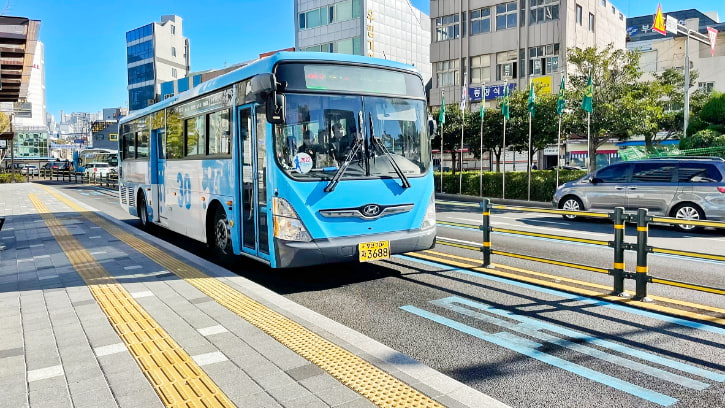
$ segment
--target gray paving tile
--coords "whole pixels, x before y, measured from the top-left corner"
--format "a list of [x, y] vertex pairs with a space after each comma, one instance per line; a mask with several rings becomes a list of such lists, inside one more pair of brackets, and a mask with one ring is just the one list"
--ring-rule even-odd
[[377, 406], [367, 399], [363, 397], [359, 397], [359, 398], [349, 402], [338, 405], [336, 408], [374, 408]]
[[[15, 348], [3, 350], [0, 350], [0, 359], [3, 359], [9, 357], [19, 356], [23, 355], [23, 348], [21, 347], [17, 347]], [[7, 333], [3, 333], [4, 337]]]
[[336, 406], [353, 401], [361, 397], [361, 395], [349, 388], [339, 383], [331, 388], [329, 388], [324, 390], [323, 392], [315, 393], [318, 397], [331, 406]]
[[266, 392], [270, 394], [273, 398], [284, 405], [284, 403], [290, 401], [307, 397], [312, 396], [311, 392], [294, 381], [293, 382], [279, 387], [265, 389]]
[[282, 403], [285, 408], [326, 408], [330, 406], [315, 396], [310, 394], [301, 398], [288, 401]]
[[301, 381], [306, 379], [324, 374], [326, 374], [324, 370], [321, 369], [317, 366], [308, 362], [305, 365], [298, 367], [292, 369], [286, 370], [286, 373], [296, 381]]

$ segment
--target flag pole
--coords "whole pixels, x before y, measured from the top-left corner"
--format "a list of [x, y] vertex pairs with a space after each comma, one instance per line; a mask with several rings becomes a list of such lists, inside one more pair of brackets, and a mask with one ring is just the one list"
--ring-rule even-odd
[[560, 155], [561, 137], [562, 115], [559, 115], [558, 133], [557, 140], [557, 152], [556, 175], [556, 188], [558, 188], [559, 184], [559, 172], [561, 165], [561, 155]]
[[[443, 193], [443, 162], [444, 152], [443, 148], [444, 144], [443, 142], [444, 132], [443, 133], [444, 127], [444, 120], [440, 125], [441, 146], [440, 153], [440, 185], [441, 193]], [[445, 89], [442, 89], [441, 93], [442, 97], [442, 101], [443, 105], [442, 105], [441, 109], [446, 109], [444, 108], [445, 100]]]
[[[531, 148], [532, 138], [532, 113], [530, 107], [529, 112], [529, 132], [528, 136], [527, 165], [527, 201], [531, 201], [531, 182], [532, 152]], [[531, 100], [531, 92], [533, 92], [532, 80], [532, 76], [529, 76], [529, 97]]]
[[591, 157], [590, 126], [590, 119], [591, 113], [587, 111], [587, 159], [588, 163], [587, 169], [590, 171], [594, 170], [593, 169], [591, 162]]
[[[480, 154], [479, 163], [480, 167], [479, 176], [479, 196], [483, 197], [482, 196], [482, 184], [483, 162], [483, 127], [484, 115], [482, 114], [480, 117], [480, 145], [479, 156]], [[481, 112], [485, 114], [485, 82], [481, 84]]]
[[[502, 177], [502, 199], [505, 199], [505, 181], [506, 167], [505, 169], [506, 161], [506, 124], [507, 120], [502, 108], [503, 122], [503, 128], [502, 151], [503, 164]], [[508, 84], [505, 80], [504, 87], [504, 98], [506, 98], [508, 90]], [[509, 102], [504, 99], [506, 104]]]
[[462, 89], [461, 102], [461, 139], [459, 157], [460, 166], [459, 170], [459, 194], [462, 194], [462, 183], [463, 161], [463, 151], [464, 137], [465, 121], [466, 105], [468, 88], [467, 81], [467, 71], [464, 74], [464, 85]]

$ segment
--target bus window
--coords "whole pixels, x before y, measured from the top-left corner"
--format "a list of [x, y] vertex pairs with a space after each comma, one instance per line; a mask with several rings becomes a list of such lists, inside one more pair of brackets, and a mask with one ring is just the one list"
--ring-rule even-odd
[[186, 134], [185, 141], [186, 143], [185, 156], [194, 156], [206, 154], [205, 150], [206, 142], [205, 116], [198, 116], [186, 120], [185, 123]]
[[143, 130], [137, 133], [137, 146], [136, 150], [137, 158], [142, 159], [147, 159], [149, 155], [149, 130]]
[[166, 159], [178, 159], [183, 157], [183, 122], [177, 113], [173, 112], [168, 112], [166, 147]]
[[208, 155], [230, 155], [231, 149], [229, 110], [224, 110], [209, 114], [209, 138]]

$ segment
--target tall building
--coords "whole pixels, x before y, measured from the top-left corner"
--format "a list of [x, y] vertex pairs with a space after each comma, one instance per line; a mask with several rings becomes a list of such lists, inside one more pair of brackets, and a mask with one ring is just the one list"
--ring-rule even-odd
[[413, 6], [409, 0], [295, 0], [295, 48], [299, 51], [309, 51], [332, 52], [368, 56], [397, 61], [415, 66], [421, 73], [426, 84], [430, 80], [431, 72], [429, 56], [430, 34], [430, 20], [428, 16]]
[[[510, 87], [528, 87], [529, 76], [551, 92], [556, 92], [562, 75], [566, 69], [566, 48], [604, 47], [611, 43], [617, 49], [625, 49], [625, 16], [608, 0], [541, 0], [531, 1], [479, 0], [431, 0], [431, 11], [432, 39], [430, 56], [433, 67], [433, 80], [430, 102], [434, 107], [441, 104], [441, 92], [445, 90], [446, 101], [450, 103], [461, 100], [462, 85], [467, 79], [469, 100], [473, 102], [492, 101], [502, 95], [504, 84], [508, 83]], [[481, 84], [485, 84], [485, 92], [481, 92]]]
[[[709, 91], [716, 90], [720, 92], [725, 92], [725, 72], [722, 68], [725, 64], [725, 23], [719, 23], [717, 13], [704, 13], [694, 9], [690, 9], [665, 13], [676, 18], [680, 24], [687, 26], [691, 30], [700, 33], [707, 37], [707, 26], [719, 30], [714, 56], [710, 46], [691, 39], [689, 46], [689, 56], [692, 69], [698, 72], [697, 87]], [[662, 72], [670, 68], [682, 69], [684, 65], [686, 35], [667, 33], [666, 36], [652, 30], [652, 15], [627, 18], [627, 48], [640, 51], [640, 67], [644, 74], [643, 79], [652, 79], [652, 74]]]
[[161, 22], [154, 22], [127, 32], [126, 32], [129, 110], [133, 111], [144, 108], [153, 103], [159, 101], [161, 92], [160, 85], [163, 82], [185, 77], [189, 71], [190, 66], [189, 41], [183, 34], [182, 18], [174, 15], [166, 15], [161, 17]]

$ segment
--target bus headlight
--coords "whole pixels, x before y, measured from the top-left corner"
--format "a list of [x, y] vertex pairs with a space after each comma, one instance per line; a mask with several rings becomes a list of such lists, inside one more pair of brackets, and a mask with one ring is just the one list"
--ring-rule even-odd
[[291, 241], [297, 241], [310, 242], [311, 238], [304, 225], [290, 204], [284, 199], [277, 197], [273, 197], [273, 229], [274, 237], [284, 240]]
[[428, 229], [436, 226], [435, 202], [434, 196], [432, 195], [430, 200], [422, 223], [420, 229]]

